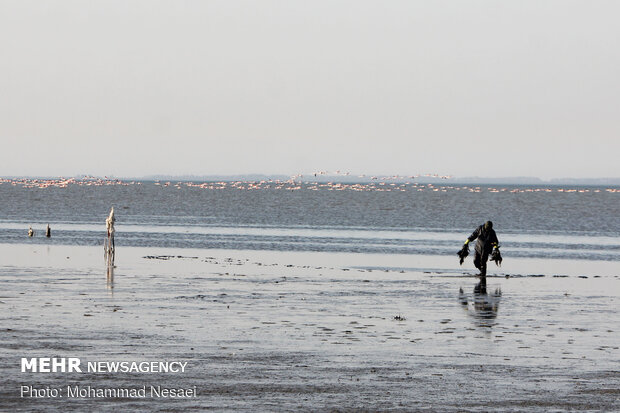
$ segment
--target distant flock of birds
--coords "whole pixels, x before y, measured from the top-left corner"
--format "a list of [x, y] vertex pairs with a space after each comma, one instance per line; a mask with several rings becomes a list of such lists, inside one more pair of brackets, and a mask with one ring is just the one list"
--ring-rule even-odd
[[[298, 174], [293, 176], [288, 180], [234, 181], [206, 182], [202, 183], [186, 182], [168, 182], [154, 181], [153, 185], [163, 187], [173, 187], [179, 189], [183, 187], [213, 190], [220, 190], [229, 188], [241, 190], [251, 190], [280, 189], [293, 191], [305, 189], [315, 191], [322, 190], [339, 191], [348, 190], [355, 191], [404, 192], [408, 190], [442, 192], [452, 190], [479, 193], [483, 191], [482, 186], [454, 186], [426, 184], [407, 181], [407, 179], [416, 179], [422, 177], [431, 177], [441, 179], [448, 179], [452, 176], [441, 176], [437, 174], [402, 176], [398, 175], [378, 177], [374, 176], [367, 177], [372, 181], [380, 181], [382, 182], [359, 183], [350, 183], [301, 181], [304, 175]], [[38, 179], [22, 178], [18, 179], [0, 178], [0, 185], [5, 184], [27, 188], [66, 188], [71, 185], [85, 186], [134, 185], [144, 185], [139, 181], [132, 181], [126, 182], [118, 179], [102, 178], [87, 176], [79, 179], [75, 178]], [[604, 191], [614, 193], [620, 193], [620, 188], [593, 189], [583, 188], [576, 189], [556, 188], [503, 188], [487, 187], [483, 189], [490, 193], [499, 193], [503, 192], [516, 193], [534, 192], [597, 193]], [[321, 171], [310, 174], [314, 177], [321, 176], [350, 176], [349, 172], [342, 173], [338, 171], [332, 172]], [[45, 232], [45, 237], [51, 237], [51, 229], [48, 223]], [[28, 236], [33, 237], [36, 232], [29, 226]], [[404, 181], [404, 183], [386, 182], [391, 180]], [[359, 175], [358, 178], [366, 178], [366, 175]]]
[[[171, 187], [179, 189], [183, 187], [213, 190], [220, 190], [229, 188], [243, 190], [277, 189], [294, 191], [298, 190], [363, 191], [394, 192], [404, 192], [408, 190], [422, 191], [445, 192], [453, 190], [477, 193], [484, 191], [495, 193], [507, 192], [514, 193], [535, 192], [596, 193], [604, 191], [615, 193], [620, 193], [620, 188], [593, 189], [585, 188], [546, 188], [538, 187], [534, 188], [518, 187], [503, 188], [461, 185], [463, 186], [412, 182], [412, 180], [422, 177], [431, 177], [439, 179], [447, 179], [451, 177], [434, 174], [403, 176], [397, 175], [380, 177], [374, 176], [359, 175], [358, 178], [368, 178], [371, 182], [359, 183], [353, 183], [333, 182], [320, 182], [312, 181], [312, 177], [322, 176], [331, 177], [331, 173], [323, 170], [312, 174], [309, 180], [303, 181], [304, 174], [293, 175], [289, 180], [231, 181], [207, 182], [200, 183], [186, 182], [154, 181], [153, 185], [163, 187]], [[143, 185], [148, 183], [137, 181], [124, 181], [117, 179], [89, 177], [79, 178], [33, 179], [26, 178], [14, 179], [0, 178], [0, 185], [5, 184], [27, 188], [66, 188], [72, 185], [82, 186]], [[336, 176], [350, 176], [349, 172], [343, 173], [336, 171]]]

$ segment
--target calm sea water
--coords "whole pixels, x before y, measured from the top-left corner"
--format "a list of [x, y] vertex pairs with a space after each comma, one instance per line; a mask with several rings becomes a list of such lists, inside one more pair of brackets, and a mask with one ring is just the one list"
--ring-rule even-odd
[[[217, 248], [255, 250], [422, 254], [453, 255], [476, 226], [487, 220], [494, 222], [505, 256], [620, 260], [620, 191], [616, 188], [597, 187], [449, 186], [378, 183], [363, 185], [296, 183], [175, 183], [135, 182], [130, 184], [96, 185], [70, 184], [65, 187], [40, 188], [36, 185], [4, 181], [0, 186], [0, 243], [44, 243], [70, 245], [102, 245], [105, 234], [105, 220], [111, 206], [115, 207], [117, 222], [116, 246], [192, 248]], [[53, 237], [44, 238], [44, 228], [49, 222]], [[35, 238], [26, 237], [29, 225], [35, 230]]]

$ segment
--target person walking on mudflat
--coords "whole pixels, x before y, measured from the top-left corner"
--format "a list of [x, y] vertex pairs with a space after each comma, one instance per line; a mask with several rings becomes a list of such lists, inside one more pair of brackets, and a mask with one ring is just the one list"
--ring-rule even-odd
[[460, 259], [460, 264], [462, 264], [469, 251], [468, 244], [476, 239], [474, 262], [475, 267], [480, 270], [480, 277], [486, 277], [487, 262], [491, 253], [491, 260], [496, 262], [499, 267], [502, 261], [501, 255], [499, 251], [499, 242], [491, 221], [487, 221], [474, 230], [474, 231], [466, 240], [462, 248], [457, 254]]

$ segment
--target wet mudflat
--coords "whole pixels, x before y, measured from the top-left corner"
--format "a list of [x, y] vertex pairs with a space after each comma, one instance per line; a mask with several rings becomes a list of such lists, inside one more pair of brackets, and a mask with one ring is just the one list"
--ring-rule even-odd
[[[402, 411], [421, 410], [464, 411], [619, 410], [620, 399], [620, 279], [613, 262], [515, 260], [489, 272], [486, 293], [477, 289], [473, 270], [458, 267], [455, 258], [365, 254], [126, 248], [119, 251], [113, 273], [106, 272], [100, 247], [0, 245], [3, 260], [0, 269], [0, 348], [0, 411], [143, 410], [153, 411], [222, 410], [369, 410]], [[83, 361], [188, 361], [184, 373], [20, 373], [21, 357], [78, 357]], [[134, 388], [150, 386], [197, 389], [196, 398], [72, 398], [64, 397], [20, 397], [21, 385], [64, 389], [75, 385], [102, 388]]]

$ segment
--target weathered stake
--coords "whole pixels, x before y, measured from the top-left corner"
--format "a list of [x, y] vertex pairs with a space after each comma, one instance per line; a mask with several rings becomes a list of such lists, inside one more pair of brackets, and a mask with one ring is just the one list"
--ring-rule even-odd
[[112, 207], [109, 215], [107, 219], [106, 218], [107, 237], [104, 244], [104, 257], [108, 266], [113, 266], [114, 264], [115, 251], [114, 236], [114, 225], [115, 221], [114, 212], [114, 208]]

